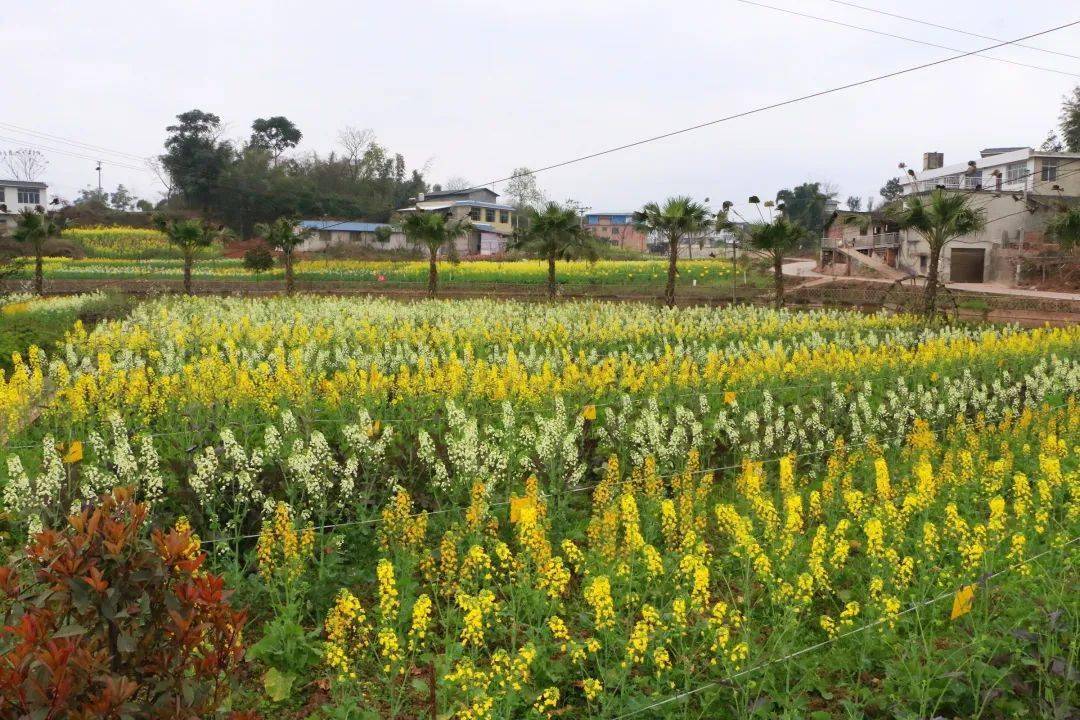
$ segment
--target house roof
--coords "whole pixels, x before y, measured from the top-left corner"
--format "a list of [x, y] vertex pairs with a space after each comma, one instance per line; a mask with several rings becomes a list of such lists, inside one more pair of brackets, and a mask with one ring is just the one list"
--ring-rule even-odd
[[14, 180], [0, 179], [0, 187], [11, 187], [35, 189], [45, 189], [48, 187], [46, 183], [33, 181], [26, 181]]
[[374, 232], [381, 227], [391, 227], [386, 223], [372, 223], [355, 221], [313, 220], [304, 220], [299, 223], [302, 227], [311, 229], [320, 230], [324, 229], [341, 232]]
[[508, 211], [515, 211], [516, 207], [509, 205], [472, 200], [461, 200], [431, 201], [426, 199], [418, 202], [413, 206], [404, 208], [399, 208], [397, 212], [413, 212], [417, 210], [431, 211], [444, 209], [455, 206], [476, 207]]
[[984, 158], [1006, 153], [1029, 149], [1029, 146], [1011, 146], [1009, 147], [999, 147], [985, 148], [980, 151], [980, 155]]
[[514, 206], [496, 203], [492, 203], [480, 201], [468, 200], [463, 200], [461, 201], [455, 201], [453, 205], [460, 206], [465, 206], [486, 208], [502, 210], [517, 210]]
[[484, 233], [490, 233], [508, 237], [509, 233], [498, 229], [487, 223], [474, 222], [472, 225], [474, 229]]
[[452, 197], [454, 196], [465, 195], [472, 192], [485, 192], [498, 198], [498, 193], [488, 188], [470, 188], [472, 189], [436, 191], [424, 193], [425, 199], [434, 198]]

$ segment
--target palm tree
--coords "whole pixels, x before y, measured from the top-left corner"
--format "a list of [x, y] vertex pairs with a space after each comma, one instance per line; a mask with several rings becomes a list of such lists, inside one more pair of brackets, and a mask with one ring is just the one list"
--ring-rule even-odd
[[947, 192], [939, 188], [933, 191], [928, 198], [917, 196], [909, 198], [906, 202], [887, 210], [887, 214], [895, 221], [900, 228], [913, 230], [928, 243], [930, 250], [929, 264], [924, 297], [924, 313], [932, 316], [936, 310], [939, 270], [941, 253], [946, 244], [954, 239], [980, 231], [986, 226], [985, 210], [970, 206], [971, 195]]
[[775, 302], [777, 309], [784, 306], [784, 288], [782, 268], [784, 258], [792, 251], [798, 248], [800, 244], [808, 235], [809, 231], [803, 225], [788, 219], [785, 215], [780, 215], [769, 222], [752, 223], [744, 232], [749, 245], [753, 248], [765, 254], [770, 260], [773, 268]]
[[192, 270], [196, 254], [202, 248], [209, 247], [215, 240], [227, 238], [231, 235], [229, 230], [221, 226], [216, 227], [204, 221], [193, 219], [168, 219], [163, 216], [157, 216], [154, 221], [159, 230], [165, 233], [169, 242], [180, 249], [183, 259], [183, 287], [185, 295], [192, 295]]
[[32, 246], [35, 257], [34, 292], [38, 295], [43, 295], [43, 259], [45, 242], [50, 238], [59, 236], [62, 230], [61, 224], [55, 221], [40, 206], [36, 209], [25, 208], [20, 212], [16, 228], [12, 234], [13, 239], [19, 242], [28, 243]]
[[412, 242], [425, 245], [429, 253], [429, 269], [428, 292], [429, 297], [435, 298], [438, 279], [437, 254], [443, 247], [451, 258], [456, 257], [456, 240], [471, 231], [473, 226], [468, 218], [452, 219], [439, 212], [429, 212], [417, 210], [408, 214], [401, 223], [401, 229]]
[[659, 235], [667, 242], [669, 251], [669, 261], [667, 282], [665, 292], [665, 302], [669, 308], [675, 305], [675, 285], [679, 243], [686, 235], [703, 231], [709, 226], [711, 213], [708, 208], [686, 196], [676, 196], [668, 199], [661, 208], [656, 202], [647, 203], [640, 211], [635, 212], [633, 217], [636, 227], [643, 232]]
[[1047, 236], [1057, 241], [1063, 250], [1068, 251], [1080, 247], [1080, 208], [1068, 208], [1062, 207], [1059, 212], [1048, 221], [1046, 228]]
[[530, 207], [527, 211], [528, 220], [519, 230], [511, 244], [511, 248], [534, 253], [546, 259], [548, 264], [548, 299], [555, 299], [557, 289], [556, 274], [556, 261], [582, 258], [592, 261], [599, 257], [597, 239], [582, 226], [581, 217], [574, 208], [561, 206], [555, 202], [548, 202], [541, 211]]
[[270, 247], [281, 251], [285, 274], [286, 294], [291, 296], [294, 292], [295, 284], [294, 278], [295, 250], [313, 233], [312, 229], [303, 227], [296, 221], [287, 217], [281, 217], [271, 223], [260, 223], [255, 226], [255, 231]]

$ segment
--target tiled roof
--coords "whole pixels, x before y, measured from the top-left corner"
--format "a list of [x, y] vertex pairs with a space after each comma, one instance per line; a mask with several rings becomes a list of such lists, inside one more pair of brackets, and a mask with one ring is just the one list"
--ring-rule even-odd
[[375, 223], [346, 221], [320, 220], [304, 220], [299, 223], [302, 227], [319, 230], [327, 230], [343, 232], [374, 232], [381, 227], [389, 227], [388, 223]]

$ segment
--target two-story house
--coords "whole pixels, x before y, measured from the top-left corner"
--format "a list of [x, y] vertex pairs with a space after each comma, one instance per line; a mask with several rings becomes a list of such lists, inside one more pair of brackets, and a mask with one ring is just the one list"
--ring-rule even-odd
[[9, 231], [14, 229], [18, 214], [25, 209], [33, 209], [37, 207], [44, 207], [48, 206], [47, 185], [41, 182], [10, 180], [0, 179], [0, 231]]
[[647, 234], [636, 228], [633, 222], [633, 212], [595, 212], [584, 215], [584, 227], [597, 238], [621, 247], [641, 252], [646, 251], [648, 241]]
[[399, 215], [419, 211], [430, 212], [442, 212], [452, 219], [470, 218], [473, 229], [467, 236], [459, 240], [456, 249], [460, 255], [490, 255], [505, 251], [514, 228], [516, 210], [514, 206], [497, 203], [498, 194], [486, 188], [475, 188], [466, 190], [429, 192], [410, 199], [411, 206], [398, 209]]
[[[950, 241], [942, 252], [941, 268], [943, 280], [954, 282], [991, 282], [1014, 285], [1022, 280], [1019, 275], [1023, 257], [1044, 244], [1046, 223], [1062, 206], [1080, 203], [1080, 153], [1040, 151], [1027, 147], [1001, 147], [983, 149], [978, 159], [945, 166], [943, 153], [925, 152], [921, 171], [912, 171], [902, 182], [905, 197], [927, 194], [937, 188], [973, 194], [972, 206], [984, 210], [987, 223], [982, 231]], [[927, 243], [913, 231], [901, 231], [897, 245], [897, 266], [910, 272], [926, 273], [930, 251]]]

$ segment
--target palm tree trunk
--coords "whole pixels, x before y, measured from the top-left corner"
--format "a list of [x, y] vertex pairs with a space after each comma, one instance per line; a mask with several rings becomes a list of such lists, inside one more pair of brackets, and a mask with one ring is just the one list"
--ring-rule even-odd
[[665, 290], [665, 302], [668, 307], [675, 307], [675, 286], [677, 271], [677, 264], [679, 239], [677, 237], [669, 240], [669, 260], [666, 289]]
[[36, 295], [43, 295], [43, 249], [40, 245], [36, 248], [34, 286]]
[[286, 294], [289, 296], [293, 295], [295, 285], [293, 267], [293, 258], [292, 251], [287, 249], [284, 253], [284, 257], [286, 290]]
[[928, 316], [933, 316], [936, 311], [937, 289], [939, 273], [939, 268], [942, 245], [936, 242], [931, 244], [931, 249], [926, 289], [924, 289], [925, 299], [923, 311]]
[[428, 294], [429, 298], [434, 298], [436, 294], [438, 278], [437, 255], [437, 248], [429, 248], [429, 265]]
[[185, 294], [189, 296], [193, 295], [192, 286], [192, 277], [193, 255], [191, 252], [186, 252], [184, 258], [183, 281], [183, 289]]
[[775, 297], [775, 303], [777, 308], [782, 308], [784, 304], [784, 287], [782, 269], [782, 262], [783, 258], [781, 254], [775, 253], [773, 259]]
[[550, 300], [554, 300], [556, 296], [557, 285], [556, 280], [556, 260], [553, 254], [548, 256], [548, 295]]

